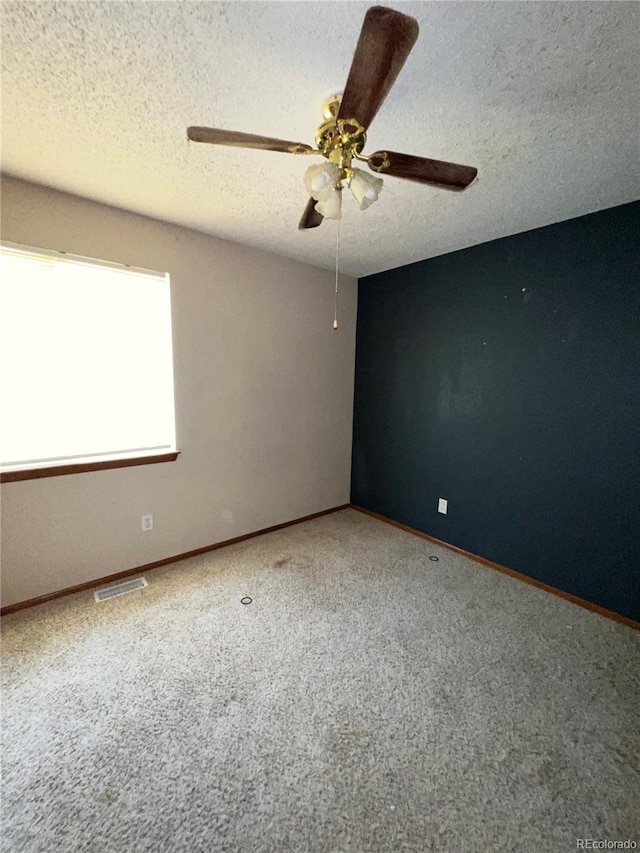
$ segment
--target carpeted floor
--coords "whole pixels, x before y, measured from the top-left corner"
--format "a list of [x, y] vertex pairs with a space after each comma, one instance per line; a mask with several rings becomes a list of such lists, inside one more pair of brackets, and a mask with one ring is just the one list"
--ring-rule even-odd
[[[576, 850], [576, 838], [640, 841], [640, 636], [636, 632], [350, 509], [148, 573], [147, 589], [98, 605], [87, 591], [3, 619], [3, 760], [2, 835], [4, 851], [122, 853], [307, 851], [314, 853], [422, 851], [550, 851]], [[245, 594], [254, 598], [250, 606], [239, 604]]]

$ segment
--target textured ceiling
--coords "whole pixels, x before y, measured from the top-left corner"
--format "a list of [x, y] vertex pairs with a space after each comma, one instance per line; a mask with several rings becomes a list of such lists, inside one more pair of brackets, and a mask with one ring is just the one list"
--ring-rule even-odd
[[[186, 126], [207, 125], [312, 143], [325, 97], [343, 88], [367, 3], [327, 2], [25, 2], [2, 3], [2, 169], [8, 173], [106, 203], [329, 268], [334, 264], [336, 222], [302, 233], [296, 227], [306, 201], [302, 175], [314, 158], [187, 143]], [[421, 36], [369, 133], [367, 151], [384, 148], [477, 166], [480, 177], [465, 193], [453, 193], [387, 177], [379, 202], [363, 213], [346, 193], [341, 231], [341, 269], [361, 276], [640, 198], [638, 127], [640, 5], [634, 2], [485, 3], [481, 2], [389, 3], [419, 20]]]

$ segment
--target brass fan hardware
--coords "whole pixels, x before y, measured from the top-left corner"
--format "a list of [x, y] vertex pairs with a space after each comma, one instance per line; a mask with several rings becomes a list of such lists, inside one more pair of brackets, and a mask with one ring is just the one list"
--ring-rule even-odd
[[333, 96], [323, 105], [323, 114], [325, 121], [316, 129], [315, 140], [318, 151], [330, 161], [342, 169], [350, 167], [352, 158], [361, 152], [366, 142], [365, 128], [355, 119], [337, 119], [338, 111], [340, 107], [341, 96]]
[[368, 164], [371, 169], [378, 172], [383, 171], [391, 165], [387, 152], [381, 151], [369, 156], [367, 159]]
[[323, 121], [315, 132], [316, 149], [304, 143], [212, 128], [192, 127], [187, 128], [188, 139], [199, 142], [304, 155], [322, 155], [329, 163], [308, 167], [304, 180], [310, 198], [299, 224], [301, 231], [317, 227], [326, 218], [341, 219], [343, 181], [348, 186], [363, 211], [377, 199], [383, 180], [353, 166], [353, 160], [364, 162], [376, 175], [387, 175], [451, 190], [464, 190], [477, 176], [477, 168], [388, 151], [378, 151], [368, 156], [362, 154], [366, 141], [366, 132], [400, 72], [418, 36], [419, 26], [414, 18], [382, 6], [373, 6], [366, 13], [343, 94], [330, 97], [323, 105]]

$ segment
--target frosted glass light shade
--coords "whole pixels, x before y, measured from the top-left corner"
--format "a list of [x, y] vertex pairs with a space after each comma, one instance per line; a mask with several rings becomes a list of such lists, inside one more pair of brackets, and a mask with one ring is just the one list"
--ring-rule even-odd
[[340, 180], [340, 169], [334, 164], [328, 162], [310, 166], [306, 171], [304, 180], [306, 189], [310, 196], [317, 200], [321, 199], [324, 193], [330, 192]]
[[349, 185], [351, 190], [359, 205], [361, 210], [367, 209], [378, 197], [383, 184], [383, 180], [379, 178], [374, 177], [367, 172], [359, 169], [354, 169]]
[[341, 219], [342, 190], [339, 188], [330, 190], [323, 192], [321, 198], [316, 205], [316, 210], [324, 217], [328, 219]]

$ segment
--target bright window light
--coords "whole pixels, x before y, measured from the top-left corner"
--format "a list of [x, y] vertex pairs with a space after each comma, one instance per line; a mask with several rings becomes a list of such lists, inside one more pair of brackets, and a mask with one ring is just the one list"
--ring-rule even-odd
[[8, 244], [0, 246], [0, 468], [9, 471], [165, 454], [176, 451], [170, 289], [169, 275]]

